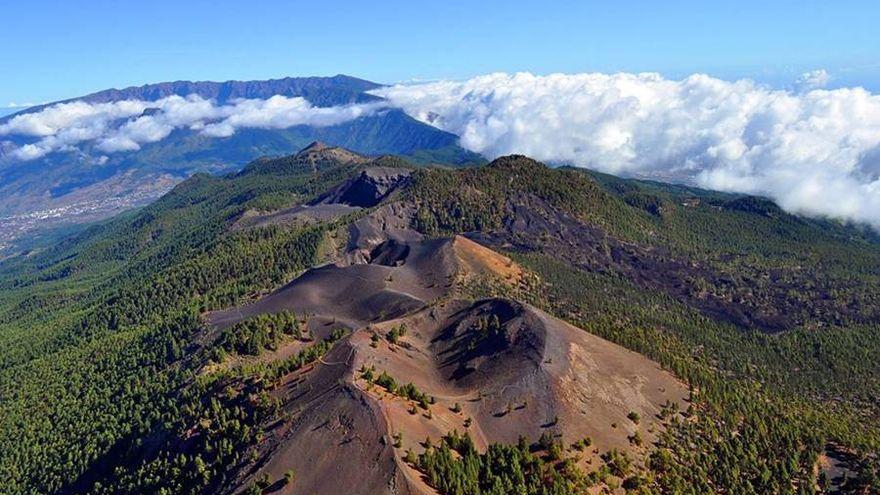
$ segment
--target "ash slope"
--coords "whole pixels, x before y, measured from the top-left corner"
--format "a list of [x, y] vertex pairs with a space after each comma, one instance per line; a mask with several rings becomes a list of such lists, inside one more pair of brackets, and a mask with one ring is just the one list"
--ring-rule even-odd
[[[311, 269], [287, 285], [253, 303], [208, 315], [209, 324], [219, 329], [261, 314], [287, 310], [306, 317], [313, 336], [323, 339], [330, 328], [347, 327], [353, 332], [313, 367], [284, 376], [271, 395], [287, 413], [284, 420], [266, 425], [267, 437], [258, 447], [258, 459], [242, 468], [229, 490], [234, 493], [262, 478], [279, 481], [291, 468], [299, 474], [294, 484], [279, 486], [277, 493], [433, 493], [416, 470], [402, 461], [402, 448], [420, 449], [419, 442], [427, 438], [436, 440], [453, 431], [468, 431], [481, 449], [493, 443], [515, 443], [520, 436], [536, 439], [548, 431], [567, 443], [591, 437], [597, 452], [618, 449], [639, 457], [646, 452], [627, 441], [637, 430], [649, 440], [662, 427], [656, 419], [664, 403], [681, 402], [688, 396], [686, 386], [648, 359], [565, 323], [529, 305], [505, 298], [471, 300], [463, 297], [458, 289], [472, 277], [493, 277], [502, 284], [522, 284], [523, 271], [511, 260], [464, 237], [429, 239], [403, 226], [408, 209], [399, 204], [388, 204], [353, 224], [350, 248], [335, 264]], [[412, 402], [384, 391], [361, 378], [360, 369], [378, 369], [434, 397], [428, 414], [412, 414]], [[405, 324], [407, 335], [392, 343], [387, 335]], [[647, 420], [637, 426], [626, 418], [633, 411]], [[404, 439], [398, 449], [389, 447], [397, 434]], [[486, 333], [485, 324], [496, 320], [499, 326]], [[274, 354], [289, 355], [294, 350], [281, 347]], [[381, 170], [367, 169], [367, 176], [384, 175]], [[584, 466], [599, 456], [592, 453], [583, 460]], [[302, 348], [295, 340], [286, 347]]]
[[[562, 172], [578, 192], [573, 194], [558, 182], [543, 183], [547, 168], [521, 156], [499, 159], [481, 171], [432, 171], [416, 175], [371, 168], [321, 198], [329, 206], [372, 175], [373, 188], [404, 189], [403, 200], [385, 204], [350, 227], [351, 241], [335, 265], [309, 271], [288, 286], [251, 305], [211, 316], [218, 325], [230, 324], [230, 315], [250, 315], [287, 309], [342, 324], [354, 331], [329, 363], [340, 368], [336, 380], [360, 413], [382, 414], [370, 424], [384, 425], [376, 450], [392, 441], [389, 435], [402, 437], [391, 471], [372, 466], [391, 491], [431, 493], [417, 472], [401, 461], [401, 449], [418, 451], [422, 438], [435, 438], [466, 427], [478, 446], [515, 442], [520, 435], [535, 438], [547, 430], [567, 441], [591, 437], [597, 450], [583, 458], [585, 469], [602, 453], [614, 448], [638, 457], [645, 452], [628, 442], [636, 432], [652, 441], [664, 426], [657, 421], [662, 404], [681, 402], [687, 395], [683, 385], [651, 361], [574, 328], [522, 302], [503, 298], [472, 301], [461, 296], [460, 286], [475, 271], [516, 286], [517, 275], [498, 275], [499, 265], [521, 274], [523, 269], [484, 246], [551, 256], [579, 269], [618, 276], [644, 291], [660, 291], [716, 321], [769, 333], [786, 332], [808, 321], [876, 322], [875, 305], [855, 306], [835, 298], [819, 297], [809, 305], [789, 292], [793, 286], [812, 286], [809, 272], [772, 271], [767, 285], [747, 282], [757, 267], [746, 265], [741, 278], [728, 272], [730, 268], [682, 249], [678, 240], [654, 230], [658, 224], [669, 223], [688, 210], [727, 209], [737, 216], [743, 211], [774, 221], [785, 220], [787, 228], [809, 230], [832, 226], [828, 237], [835, 235], [833, 226], [785, 216], [761, 200], [690, 191], [679, 205], [660, 194], [622, 189], [623, 202], [577, 172]], [[415, 406], [358, 378], [365, 367], [397, 376], [438, 400], [425, 415]], [[272, 448], [308, 457], [309, 449], [298, 449], [295, 436], [277, 437], [265, 463], [253, 465], [244, 480], [266, 475], [275, 480], [294, 465], [271, 455]], [[315, 477], [305, 483], [306, 490], [358, 490], [356, 479]], [[401, 323], [411, 330], [402, 345], [372, 345], [371, 335], [386, 335]], [[605, 223], [629, 207], [641, 212], [613, 225], [586, 220], [595, 214]], [[293, 398], [303, 390], [294, 387], [276, 398], [300, 410]], [[332, 428], [324, 432], [339, 445], [351, 441], [350, 437]], [[818, 290], [845, 290], [845, 281], [829, 279]], [[494, 318], [501, 322], [500, 329], [486, 337], [481, 329]], [[639, 428], [626, 419], [630, 411], [649, 419]], [[296, 385], [312, 390], [308, 377], [296, 378]], [[332, 289], [332, 305], [318, 303], [328, 291]], [[477, 251], [483, 255], [469, 258], [461, 253]], [[704, 293], [700, 281], [717, 290]], [[454, 233], [465, 232], [481, 245]], [[369, 201], [364, 206], [375, 207], [380, 201]], [[426, 239], [422, 232], [441, 236]]]

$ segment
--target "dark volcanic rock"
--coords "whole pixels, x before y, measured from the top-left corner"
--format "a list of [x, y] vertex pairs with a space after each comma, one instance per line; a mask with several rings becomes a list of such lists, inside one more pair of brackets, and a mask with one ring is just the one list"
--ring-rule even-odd
[[409, 169], [385, 167], [371, 167], [366, 169], [357, 176], [318, 200], [317, 203], [338, 203], [367, 208], [377, 205], [409, 181], [410, 173]]
[[[510, 202], [504, 229], [493, 232], [475, 232], [468, 235], [482, 244], [498, 249], [511, 249], [519, 251], [552, 253], [554, 257], [586, 271], [618, 274], [642, 288], [664, 292], [716, 319], [723, 320], [745, 328], [755, 328], [772, 333], [792, 328], [802, 323], [803, 313], [796, 300], [783, 296], [790, 288], [782, 287], [772, 297], [772, 304], [757, 300], [731, 300], [698, 290], [691, 281], [697, 279], [706, 280], [712, 286], [732, 285], [732, 281], [704, 264], [674, 254], [660, 247], [649, 247], [621, 241], [598, 227], [582, 221], [535, 196], [524, 195], [515, 198]], [[817, 301], [817, 306], [821, 306], [824, 301]]]

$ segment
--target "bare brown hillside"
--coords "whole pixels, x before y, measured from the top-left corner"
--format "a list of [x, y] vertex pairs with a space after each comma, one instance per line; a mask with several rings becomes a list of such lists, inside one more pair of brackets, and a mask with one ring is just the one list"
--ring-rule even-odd
[[[629, 438], [637, 432], [647, 445], [661, 427], [658, 417], [663, 404], [685, 400], [687, 388], [649, 359], [585, 332], [531, 306], [507, 298], [464, 300], [457, 289], [460, 283], [486, 276], [516, 286], [523, 278], [524, 270], [505, 256], [464, 237], [428, 239], [408, 228], [406, 206], [391, 202], [351, 225], [349, 247], [339, 263], [315, 268], [254, 303], [206, 315], [213, 328], [220, 329], [257, 314], [294, 310], [319, 339], [341, 326], [352, 332], [315, 364], [285, 376], [271, 395], [280, 403], [281, 419], [267, 426], [255, 459], [240, 472], [230, 492], [238, 492], [264, 476], [273, 481], [268, 493], [432, 493], [417, 471], [402, 461], [405, 450], [421, 451], [425, 439], [435, 441], [451, 431], [468, 432], [480, 449], [497, 442], [515, 443], [521, 435], [534, 440], [548, 432], [567, 445], [588, 437], [593, 443], [578, 461], [588, 472], [601, 454], [615, 448], [640, 459], [646, 452]], [[426, 399], [419, 401], [392, 392], [375, 378], [382, 374], [400, 385], [410, 384]], [[304, 346], [299, 340], [287, 343], [269, 356], [282, 356]], [[298, 475], [291, 485], [280, 481], [291, 469]], [[643, 420], [632, 421], [632, 412]]]

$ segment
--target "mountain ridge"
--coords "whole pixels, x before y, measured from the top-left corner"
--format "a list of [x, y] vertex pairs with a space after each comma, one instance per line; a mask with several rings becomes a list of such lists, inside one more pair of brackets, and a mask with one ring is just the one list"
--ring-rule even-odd
[[[81, 101], [92, 103], [105, 103], [129, 99], [155, 101], [168, 96], [188, 96], [194, 94], [207, 99], [212, 99], [222, 104], [237, 98], [252, 98], [265, 99], [275, 95], [292, 97], [301, 96], [317, 106], [331, 106], [343, 104], [376, 101], [380, 99], [364, 92], [384, 85], [343, 74], [333, 76], [291, 77], [263, 80], [194, 81], [182, 80], [100, 90], [83, 96], [69, 98], [32, 106], [0, 118], [0, 124], [17, 116], [37, 112], [53, 105]], [[331, 91], [328, 95], [320, 94], [323, 88]]]
[[[74, 151], [57, 151], [32, 161], [16, 160], [13, 155], [15, 135], [0, 136], [0, 249], [34, 230], [99, 220], [124, 210], [144, 205], [167, 191], [169, 186], [197, 172], [222, 173], [240, 168], [260, 156], [279, 156], [293, 153], [312, 141], [321, 140], [369, 155], [398, 154], [422, 163], [440, 163], [456, 166], [481, 163], [482, 157], [458, 147], [458, 137], [415, 120], [398, 109], [385, 109], [376, 113], [331, 126], [299, 125], [281, 129], [242, 128], [229, 137], [207, 137], [196, 130], [180, 128], [158, 141], [141, 144], [137, 150], [107, 153], [95, 148], [95, 143], [86, 140]], [[193, 82], [180, 81], [101, 91], [81, 97], [29, 108], [0, 119], [0, 124], [60, 103], [79, 101], [98, 103], [133, 99], [154, 100], [173, 95], [186, 96], [194, 94], [221, 104], [241, 98], [265, 99], [277, 95], [304, 98], [311, 104], [321, 108], [381, 100], [365, 92], [382, 85], [349, 76], [338, 75], [331, 77], [287, 78], [264, 81]]]

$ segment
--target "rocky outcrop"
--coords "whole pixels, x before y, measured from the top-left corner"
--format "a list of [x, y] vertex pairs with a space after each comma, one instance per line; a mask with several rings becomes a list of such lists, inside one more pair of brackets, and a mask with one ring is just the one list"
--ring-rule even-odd
[[322, 203], [326, 204], [337, 203], [366, 208], [374, 207], [387, 198], [394, 192], [405, 186], [409, 182], [410, 169], [389, 167], [369, 167], [352, 179], [318, 199], [317, 203]]

